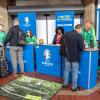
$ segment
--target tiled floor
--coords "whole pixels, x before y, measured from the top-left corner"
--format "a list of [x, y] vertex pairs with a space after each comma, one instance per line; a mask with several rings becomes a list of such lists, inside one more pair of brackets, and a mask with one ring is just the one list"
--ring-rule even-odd
[[[53, 100], [100, 100], [100, 88], [99, 87], [100, 85], [96, 85], [98, 86], [93, 90], [88, 91], [82, 90], [79, 92], [74, 92], [76, 93], [71, 92], [71, 89], [69, 85], [69, 88], [65, 90], [61, 89], [52, 99]], [[50, 81], [58, 82], [61, 83], [62, 81], [62, 80], [55, 77], [45, 75], [41, 74], [33, 73], [35, 74], [31, 73], [28, 73], [25, 75], [38, 78], [43, 79]], [[7, 78], [1, 79], [0, 80], [0, 86], [1, 86], [17, 78], [18, 77], [15, 77], [12, 75], [8, 76]], [[5, 97], [0, 97], [0, 100], [11, 100], [9, 98]]]

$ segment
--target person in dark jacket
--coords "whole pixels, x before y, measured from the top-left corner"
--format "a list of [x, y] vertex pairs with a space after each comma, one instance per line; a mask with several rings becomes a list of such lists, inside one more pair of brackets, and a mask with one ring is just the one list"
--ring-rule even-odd
[[57, 27], [56, 30], [56, 34], [55, 35], [52, 43], [55, 44], [61, 44], [63, 40], [64, 29], [61, 27]]
[[20, 46], [18, 42], [19, 42], [19, 38], [21, 37], [19, 37], [21, 34], [21, 30], [19, 26], [19, 21], [16, 19], [13, 27], [11, 28], [10, 28], [5, 41], [4, 43], [4, 47], [9, 41], [10, 51], [11, 59], [14, 71], [14, 75], [16, 76], [17, 72], [17, 61], [19, 63], [21, 71], [21, 73], [24, 73], [24, 64], [22, 54], [23, 56], [23, 50], [21, 46]]
[[63, 87], [66, 88], [68, 86], [69, 78], [70, 69], [72, 69], [72, 91], [76, 91], [78, 90], [77, 85], [78, 74], [79, 64], [81, 57], [81, 52], [84, 48], [85, 47], [84, 42], [84, 40], [80, 33], [81, 33], [82, 29], [82, 27], [79, 23], [77, 26], [76, 24], [75, 30], [72, 31], [64, 34], [65, 51], [66, 52], [65, 59], [65, 64], [64, 79], [64, 83]]

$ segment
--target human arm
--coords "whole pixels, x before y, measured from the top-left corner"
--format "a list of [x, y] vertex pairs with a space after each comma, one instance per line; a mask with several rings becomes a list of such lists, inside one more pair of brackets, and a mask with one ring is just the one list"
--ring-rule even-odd
[[78, 40], [78, 46], [81, 51], [84, 50], [85, 46], [83, 36], [82, 38], [81, 34]]
[[8, 42], [9, 41], [10, 41], [12, 37], [13, 31], [11, 28], [8, 33], [4, 42], [4, 47]]
[[90, 32], [91, 36], [91, 40], [93, 44], [94, 48], [97, 48], [97, 43], [95, 35], [95, 30], [93, 26], [90, 31], [91, 33]]

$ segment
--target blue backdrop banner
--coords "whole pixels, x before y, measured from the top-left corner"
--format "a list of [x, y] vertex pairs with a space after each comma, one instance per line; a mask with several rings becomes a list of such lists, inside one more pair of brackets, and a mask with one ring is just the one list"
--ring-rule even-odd
[[74, 11], [67, 11], [65, 12], [56, 12], [56, 27], [63, 27], [65, 32], [66, 32], [70, 31], [74, 29]]
[[97, 30], [96, 34], [97, 38], [96, 39], [100, 41], [100, 8], [98, 8], [97, 11], [97, 20], [96, 18], [97, 25], [97, 29], [95, 30]]
[[18, 13], [18, 19], [20, 23], [20, 28], [26, 33], [27, 30], [31, 30], [32, 34], [35, 35], [36, 35], [36, 13], [32, 12], [30, 13]]

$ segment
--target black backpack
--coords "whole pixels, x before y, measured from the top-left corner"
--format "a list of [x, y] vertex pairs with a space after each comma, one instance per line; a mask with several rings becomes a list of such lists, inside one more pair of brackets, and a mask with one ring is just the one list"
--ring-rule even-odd
[[26, 34], [21, 30], [19, 33], [18, 45], [24, 45], [26, 42]]

